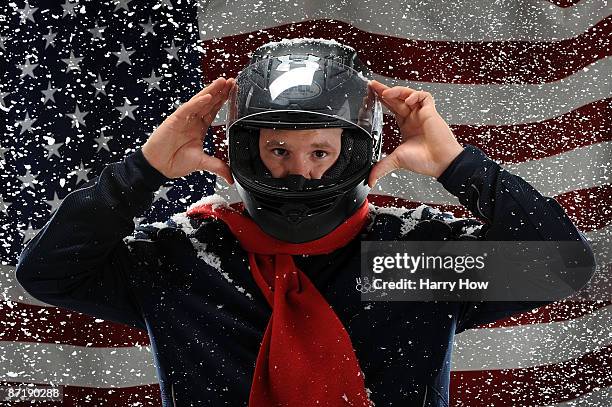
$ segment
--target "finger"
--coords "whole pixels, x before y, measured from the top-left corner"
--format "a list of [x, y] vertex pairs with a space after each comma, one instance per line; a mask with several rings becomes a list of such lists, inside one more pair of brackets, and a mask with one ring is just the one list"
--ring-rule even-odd
[[191, 98], [194, 99], [201, 96], [202, 96], [206, 94], [213, 94], [217, 92], [224, 87], [227, 81], [224, 77], [220, 77], [211, 82], [211, 83], [198, 93]]
[[236, 80], [233, 80], [232, 83], [232, 89], [230, 90], [235, 91], [237, 92], [239, 87], [237, 84]]
[[226, 82], [223, 88], [218, 92], [213, 94], [213, 95], [215, 106], [220, 102], [222, 104], [227, 100], [233, 87], [235, 83], [235, 79], [231, 78], [226, 81]]
[[428, 92], [420, 91], [416, 91], [409, 96], [405, 99], [404, 103], [410, 106], [415, 105], [425, 99], [428, 95], [431, 96]]
[[389, 87], [375, 80], [370, 80], [368, 84], [379, 96], [387, 89], [389, 89]]
[[186, 103], [177, 110], [178, 115], [184, 115], [187, 117], [197, 116], [204, 122], [210, 124], [220, 109], [227, 99], [230, 90], [232, 85], [227, 81], [223, 88], [221, 88], [216, 94], [206, 94], [193, 99]]
[[404, 103], [409, 106], [410, 109], [421, 109], [425, 112], [431, 108], [435, 112], [435, 103], [433, 97], [429, 92], [420, 91], [413, 94], [406, 99]]
[[189, 116], [198, 113], [198, 109], [200, 110], [206, 106], [210, 102], [216, 103], [217, 100], [224, 97], [228, 92], [226, 89], [228, 88], [227, 80], [224, 78], [216, 78], [211, 84], [194, 96], [192, 98], [177, 109], [178, 114]]
[[400, 168], [399, 164], [397, 160], [397, 156], [393, 153], [385, 157], [374, 165], [369, 175], [368, 181], [369, 187], [373, 188], [377, 181], [377, 180], [396, 169]]
[[206, 94], [191, 99], [180, 106], [176, 109], [175, 114], [181, 117], [188, 118], [195, 116], [202, 116], [202, 112], [210, 108], [214, 99], [212, 94]]
[[232, 77], [231, 77], [227, 79], [227, 81], [229, 84], [230, 89], [232, 86], [236, 85], [236, 79]]
[[228, 98], [230, 91], [232, 87], [232, 81], [230, 77], [223, 85], [213, 92], [209, 93], [212, 97], [212, 103], [213, 105], [219, 102], [219, 101], [224, 102]]
[[403, 107], [399, 104], [392, 106], [386, 101], [384, 99], [380, 99], [381, 103], [389, 109], [393, 113], [399, 128], [400, 128], [404, 125], [405, 121], [409, 114], [409, 108]]
[[391, 88], [386, 90], [382, 93], [382, 97], [390, 99], [395, 98], [399, 99], [404, 100], [412, 94], [412, 93], [417, 92], [416, 90], [408, 87], [399, 86], [395, 86]]
[[228, 99], [230, 97], [232, 90], [236, 87], [235, 80], [236, 79], [230, 78], [226, 83], [226, 85], [222, 93], [224, 101]]
[[213, 122], [224, 103], [225, 103], [226, 99], [222, 99], [218, 101], [215, 105], [210, 105], [209, 108], [202, 112], [201, 118], [203, 122], [204, 122], [206, 126], [210, 125]]
[[389, 99], [381, 98], [380, 100], [382, 104], [388, 108], [392, 113], [394, 113], [399, 123], [401, 120], [402, 124], [405, 119], [411, 112], [410, 107], [406, 105], [403, 101], [396, 99]]
[[222, 177], [230, 185], [234, 183], [230, 168], [225, 162], [218, 158], [214, 157], [203, 152], [197, 170], [206, 171]]

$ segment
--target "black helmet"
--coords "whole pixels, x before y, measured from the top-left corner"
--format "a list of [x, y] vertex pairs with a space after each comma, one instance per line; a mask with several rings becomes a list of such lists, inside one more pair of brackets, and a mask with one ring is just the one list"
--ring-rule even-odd
[[[379, 160], [381, 151], [383, 118], [382, 107], [375, 92], [368, 86], [369, 69], [361, 62], [354, 49], [334, 41], [319, 39], [302, 38], [265, 44], [255, 50], [248, 66], [240, 71], [230, 95], [226, 129], [229, 148], [229, 162], [238, 192], [250, 216], [268, 234], [284, 241], [300, 243], [317, 239], [327, 234], [337, 227], [363, 204], [370, 190], [367, 181], [372, 164]], [[302, 175], [292, 174], [283, 178], [273, 178], [259, 156], [259, 128], [292, 129], [329, 128], [342, 128], [341, 152], [334, 164], [318, 179], [306, 179]]]

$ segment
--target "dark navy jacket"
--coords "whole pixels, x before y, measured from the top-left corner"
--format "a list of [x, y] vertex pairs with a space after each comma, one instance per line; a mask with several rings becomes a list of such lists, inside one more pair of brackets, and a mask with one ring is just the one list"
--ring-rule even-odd
[[[41, 301], [148, 331], [158, 373], [164, 406], [246, 406], [258, 350], [271, 310], [250, 274], [246, 254], [224, 224], [214, 220], [189, 220], [181, 213], [166, 222], [135, 227], [133, 220], [152, 204], [153, 194], [168, 179], [148, 164], [140, 149], [120, 162], [110, 164], [87, 186], [69, 194], [42, 230], [24, 247], [15, 275], [26, 291]], [[479, 219], [458, 219], [425, 206], [396, 213], [371, 205], [369, 225], [357, 239], [329, 255], [294, 256], [297, 266], [304, 270], [336, 312], [349, 334], [376, 406], [447, 406], [453, 336], [466, 329], [539, 306], [545, 303], [507, 302], [476, 303], [472, 302], [362, 302], [354, 284], [360, 273], [360, 240], [445, 240], [449, 239], [524, 240], [581, 240], [591, 253], [587, 242], [554, 199], [544, 197], [520, 178], [505, 171], [480, 150], [468, 145], [437, 180]], [[414, 228], [401, 227], [410, 219], [419, 221]]]

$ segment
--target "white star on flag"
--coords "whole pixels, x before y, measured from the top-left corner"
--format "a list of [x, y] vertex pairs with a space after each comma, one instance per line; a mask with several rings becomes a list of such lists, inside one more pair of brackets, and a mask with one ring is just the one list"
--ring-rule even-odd
[[121, 121], [127, 117], [131, 118], [131, 119], [135, 120], [135, 118], [132, 112], [138, 108], [138, 105], [132, 105], [130, 104], [128, 99], [123, 100], [125, 101], [123, 106], [116, 106], [115, 108], [121, 112], [120, 121]]

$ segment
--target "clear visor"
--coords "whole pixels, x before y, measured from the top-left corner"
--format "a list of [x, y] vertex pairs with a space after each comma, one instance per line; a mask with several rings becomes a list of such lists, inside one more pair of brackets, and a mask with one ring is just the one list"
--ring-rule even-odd
[[362, 73], [335, 61], [310, 55], [289, 55], [264, 59], [243, 69], [236, 78], [236, 84], [230, 94], [227, 122], [228, 130], [237, 123], [245, 127], [291, 128], [354, 127], [361, 129], [365, 135], [370, 135], [381, 116], [381, 106], [376, 94], [368, 85], [368, 80]]

